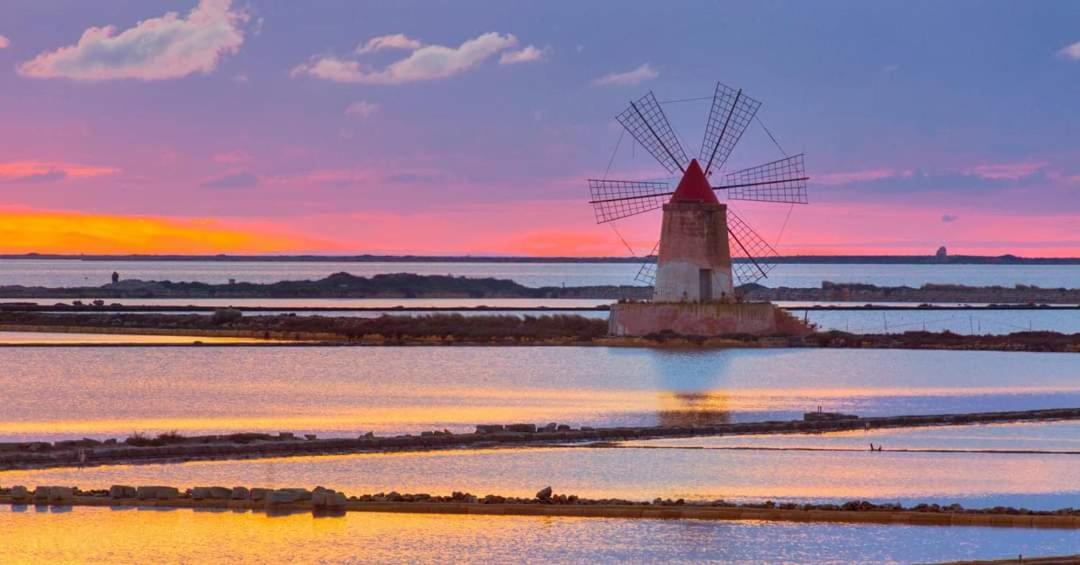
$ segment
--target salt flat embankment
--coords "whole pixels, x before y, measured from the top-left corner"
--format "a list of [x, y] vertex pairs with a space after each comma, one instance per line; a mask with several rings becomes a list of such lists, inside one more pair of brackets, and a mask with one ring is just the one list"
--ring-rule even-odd
[[135, 436], [123, 441], [86, 439], [54, 442], [18, 442], [0, 443], [0, 470], [28, 469], [119, 464], [169, 462], [364, 453], [446, 450], [451, 449], [564, 445], [570, 443], [710, 436], [791, 433], [814, 433], [872, 429], [1080, 419], [1080, 408], [1023, 411], [872, 417], [809, 414], [801, 420], [732, 423], [703, 426], [574, 428], [553, 423], [542, 426], [532, 424], [478, 425], [475, 433], [456, 434], [446, 431], [431, 431], [420, 434], [383, 437], [368, 433], [358, 437], [320, 438], [313, 436], [297, 437], [293, 434], [245, 433], [189, 437], [168, 433], [155, 438]]
[[542, 516], [717, 520], [756, 520], [802, 522], [821, 522], [1074, 529], [1080, 528], [1080, 511], [1070, 508], [1053, 511], [1034, 511], [1004, 507], [966, 509], [957, 504], [946, 506], [922, 504], [906, 508], [897, 504], [875, 504], [864, 501], [852, 501], [841, 505], [784, 503], [734, 504], [723, 500], [695, 501], [660, 499], [644, 502], [615, 499], [585, 499], [572, 495], [556, 494], [546, 486], [533, 498], [507, 497], [495, 495], [478, 496], [458, 491], [447, 497], [422, 494], [383, 493], [352, 496], [330, 489], [283, 488], [279, 489], [211, 486], [190, 488], [182, 493], [177, 487], [112, 485], [108, 490], [84, 490], [66, 486], [38, 486], [33, 491], [20, 485], [0, 490], [0, 504], [65, 507], [84, 506], [253, 510], [276, 514], [311, 512], [318, 516], [340, 516], [348, 512]]

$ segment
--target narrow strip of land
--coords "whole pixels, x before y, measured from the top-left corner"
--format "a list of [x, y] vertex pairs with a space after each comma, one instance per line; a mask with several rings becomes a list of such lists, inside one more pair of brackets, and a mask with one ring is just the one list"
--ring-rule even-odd
[[0, 443], [0, 470], [144, 463], [168, 463], [199, 460], [220, 460], [340, 454], [446, 450], [474, 448], [549, 447], [575, 443], [710, 436], [823, 432], [994, 423], [1080, 419], [1080, 408], [952, 414], [866, 417], [838, 414], [808, 414], [801, 420], [736, 423], [686, 427], [636, 427], [574, 428], [552, 424], [540, 427], [534, 424], [478, 425], [476, 432], [456, 434], [445, 431], [428, 431], [419, 435], [379, 436], [370, 433], [359, 437], [321, 438], [310, 436], [299, 438], [290, 433], [275, 434], [249, 433], [188, 437], [176, 434], [165, 434], [156, 438], [136, 436], [123, 441], [112, 439], [104, 442], [90, 439], [52, 442], [22, 442]]
[[507, 497], [495, 495], [480, 497], [456, 491], [452, 496], [417, 495], [396, 493], [353, 496], [320, 487], [310, 491], [302, 488], [270, 489], [239, 487], [196, 487], [183, 492], [174, 487], [162, 486], [138, 487], [115, 485], [108, 490], [83, 491], [73, 487], [40, 486], [32, 491], [20, 485], [0, 492], [0, 504], [52, 506], [59, 507], [88, 506], [254, 510], [275, 514], [311, 512], [318, 516], [342, 516], [349, 512], [591, 517], [633, 519], [760, 520], [795, 522], [871, 523], [900, 525], [975, 526], [1069, 529], [1080, 529], [1080, 512], [1070, 508], [1053, 511], [1033, 511], [1013, 508], [965, 509], [957, 505], [946, 506], [922, 504], [907, 508], [894, 504], [874, 504], [864, 501], [852, 501], [842, 505], [781, 503], [734, 504], [723, 501], [656, 500], [644, 502], [615, 499], [594, 500], [552, 493], [550, 487], [544, 489], [534, 498]]
[[558, 346], [753, 348], [786, 347], [924, 349], [1050, 352], [1080, 352], [1080, 335], [1043, 331], [1024, 331], [1001, 335], [963, 335], [946, 332], [913, 331], [894, 334], [863, 334], [835, 331], [817, 332], [801, 337], [734, 335], [713, 337], [658, 334], [639, 337], [609, 337], [607, 320], [567, 314], [549, 313], [541, 316], [432, 314], [414, 316], [382, 315], [375, 317], [339, 316], [299, 316], [287, 314], [248, 316], [237, 310], [221, 309], [212, 314], [56, 313], [0, 311], [0, 331], [192, 336], [300, 341], [349, 345], [423, 345]]

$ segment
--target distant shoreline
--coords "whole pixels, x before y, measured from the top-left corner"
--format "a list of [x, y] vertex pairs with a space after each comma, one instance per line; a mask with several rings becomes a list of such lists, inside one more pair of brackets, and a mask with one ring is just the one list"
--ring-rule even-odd
[[[512, 256], [372, 255], [368, 254], [335, 256], [331, 255], [138, 255], [42, 254], [31, 253], [27, 254], [2, 254], [0, 260], [60, 260], [105, 261], [230, 262], [306, 262], [320, 263], [333, 262], [377, 263], [381, 262], [398, 263], [533, 263], [544, 264], [567, 263], [603, 263], [616, 264], [627, 263], [638, 264], [648, 258], [642, 257], [546, 257]], [[896, 264], [919, 265], [1080, 265], [1080, 257], [1020, 257], [1012, 255], [991, 256], [957, 255], [942, 257], [931, 255], [794, 255], [773, 258], [773, 262], [785, 264]]]

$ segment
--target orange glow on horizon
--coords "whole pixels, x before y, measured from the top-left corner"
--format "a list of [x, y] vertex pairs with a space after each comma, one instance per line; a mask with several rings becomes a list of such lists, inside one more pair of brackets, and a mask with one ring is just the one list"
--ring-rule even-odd
[[312, 239], [286, 235], [256, 226], [249, 228], [232, 227], [211, 219], [182, 219], [30, 210], [0, 210], [0, 253], [30, 253], [143, 254], [176, 253], [187, 254], [212, 254], [226, 252], [267, 253], [298, 251], [327, 245]]

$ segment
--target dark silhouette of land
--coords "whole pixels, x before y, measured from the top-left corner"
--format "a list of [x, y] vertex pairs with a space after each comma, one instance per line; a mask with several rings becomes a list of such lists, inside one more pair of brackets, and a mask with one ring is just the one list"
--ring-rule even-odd
[[[579, 257], [569, 256], [559, 257], [443, 255], [373, 255], [369, 254], [336, 256], [332, 255], [203, 255], [156, 254], [152, 255], [125, 254], [108, 255], [27, 253], [0, 255], [1, 259], [112, 261], [210, 261], [233, 262], [362, 262], [485, 263], [641, 263], [649, 257]], [[940, 256], [936, 255], [806, 255], [784, 256], [774, 258], [774, 262], [788, 264], [917, 264], [940, 265], [966, 264], [1043, 265], [1080, 265], [1080, 257], [1023, 257], [1008, 254], [997, 256], [957, 255]]]
[[[244, 298], [498, 298], [643, 300], [652, 298], [652, 288], [647, 286], [609, 285], [566, 287], [528, 287], [511, 280], [442, 275], [421, 275], [409, 273], [383, 274], [366, 277], [337, 272], [322, 279], [281, 281], [270, 283], [233, 282], [221, 284], [190, 282], [123, 280], [98, 286], [76, 287], [30, 287], [18, 285], [0, 286], [0, 299], [71, 299]], [[869, 284], [824, 282], [819, 288], [771, 288], [755, 284], [742, 285], [736, 290], [748, 301], [803, 301], [947, 303], [1080, 304], [1080, 289], [1048, 289], [1028, 285], [979, 287], [945, 284], [927, 284], [920, 287], [881, 287]]]

